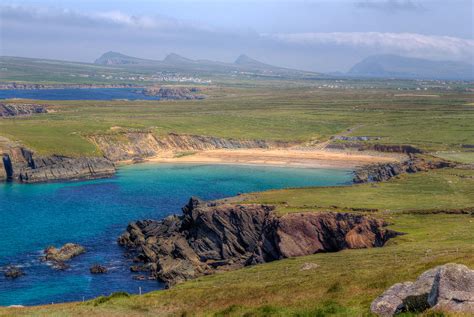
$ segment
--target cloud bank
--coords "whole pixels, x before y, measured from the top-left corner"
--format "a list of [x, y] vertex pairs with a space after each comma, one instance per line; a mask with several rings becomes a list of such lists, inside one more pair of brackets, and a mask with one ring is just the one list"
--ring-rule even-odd
[[[474, 54], [474, 41], [470, 39], [413, 33], [377, 32], [308, 32], [286, 33], [259, 33], [253, 30], [232, 29], [212, 27], [205, 23], [191, 22], [158, 15], [146, 15], [128, 14], [119, 10], [92, 12], [82, 12], [64, 9], [54, 9], [41, 7], [9, 6], [0, 6], [0, 54], [20, 56], [92, 61], [105, 51], [113, 50], [140, 57], [156, 59], [164, 57], [167, 53], [174, 52], [193, 58], [203, 58], [230, 61], [243, 52], [263, 61], [283, 66], [318, 71], [346, 70], [356, 62], [369, 55], [385, 53], [436, 59], [472, 61]], [[384, 7], [400, 10], [416, 9], [417, 5], [411, 1], [395, 1], [367, 1], [356, 4], [363, 7], [380, 9]]]

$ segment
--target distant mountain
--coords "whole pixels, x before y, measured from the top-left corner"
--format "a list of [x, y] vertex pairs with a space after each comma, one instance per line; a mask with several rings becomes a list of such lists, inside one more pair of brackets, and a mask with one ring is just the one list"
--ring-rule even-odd
[[245, 67], [265, 68], [278, 68], [278, 67], [266, 64], [252, 58], [244, 54], [242, 54], [235, 60], [234, 64]]
[[284, 68], [266, 64], [245, 55], [241, 55], [236, 59], [234, 63], [229, 63], [207, 60], [193, 60], [174, 53], [169, 54], [162, 60], [151, 60], [128, 56], [117, 52], [109, 51], [94, 61], [95, 64], [120, 66], [127, 67], [146, 67], [150, 69], [163, 70], [173, 70], [187, 72], [226, 73], [236, 72], [253, 73], [257, 75], [264, 76], [317, 77], [321, 77], [321, 74]]
[[105, 53], [93, 62], [96, 64], [107, 65], [122, 65], [135, 64], [133, 65], [140, 64], [145, 64], [151, 62], [148, 60], [142, 59], [129, 56], [116, 52], [110, 51], [106, 53]]
[[388, 78], [413, 79], [435, 79], [458, 80], [470, 80], [474, 79], [474, 65], [468, 63], [452, 61], [436, 61], [418, 58], [405, 57], [394, 55], [377, 55], [368, 57], [355, 65], [351, 68], [347, 75], [361, 77]]

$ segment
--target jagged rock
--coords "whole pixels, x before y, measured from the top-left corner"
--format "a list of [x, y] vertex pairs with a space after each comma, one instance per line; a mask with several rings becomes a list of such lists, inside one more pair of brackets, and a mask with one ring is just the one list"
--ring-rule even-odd
[[115, 172], [115, 165], [109, 160], [105, 158], [93, 157], [71, 158], [63, 156], [54, 155], [45, 157], [36, 155], [31, 151], [23, 147], [17, 146], [13, 146], [6, 151], [2, 157], [2, 162], [0, 165], [0, 180], [10, 180], [23, 183], [29, 183], [55, 181], [62, 180], [73, 180], [92, 179], [112, 176]]
[[434, 169], [450, 167], [454, 167], [455, 164], [438, 158], [430, 157], [422, 157], [411, 155], [409, 159], [403, 162], [397, 163], [374, 164], [365, 166], [355, 171], [353, 181], [355, 183], [361, 183], [385, 181], [395, 176], [405, 173], [414, 173]]
[[440, 268], [434, 280], [433, 286], [429, 295], [428, 301], [431, 306], [433, 306], [433, 309], [474, 314], [474, 271], [463, 265], [455, 264], [447, 264]]
[[44, 252], [43, 260], [55, 262], [60, 264], [65, 262], [85, 252], [85, 248], [80, 245], [72, 243], [67, 243], [59, 249], [53, 246], [51, 246], [45, 249]]
[[205, 99], [205, 95], [199, 94], [200, 89], [196, 87], [191, 87], [169, 86], [163, 86], [159, 87], [155, 87], [145, 88], [143, 92], [145, 95], [152, 96], [156, 96], [161, 99], [182, 100]]
[[406, 312], [422, 312], [430, 308], [435, 310], [439, 310], [451, 312], [474, 313], [474, 271], [463, 265], [455, 264], [446, 264], [429, 270], [420, 275], [414, 283], [410, 282], [398, 283], [392, 286], [371, 303], [371, 311], [380, 316], [393, 316], [399, 313]]
[[45, 105], [33, 104], [21, 104], [9, 103], [11, 104], [0, 103], [0, 117], [6, 118], [9, 117], [26, 116], [34, 114], [47, 113], [47, 109]]
[[[251, 204], [247, 205], [234, 205], [212, 202], [204, 202], [193, 197], [183, 209], [183, 216], [170, 216], [160, 221], [148, 220], [134, 222], [129, 225], [126, 232], [119, 238], [119, 244], [134, 251], [137, 260], [149, 265], [151, 275], [171, 285], [206, 274], [210, 274], [220, 270], [230, 270], [253, 264], [267, 262], [289, 257], [307, 255], [319, 252], [337, 251], [348, 248], [361, 248], [381, 246], [397, 233], [384, 228], [385, 222], [363, 216], [344, 213], [308, 213], [292, 214], [280, 217], [273, 213], [273, 206]], [[141, 267], [133, 266], [132, 271], [138, 271]]]
[[93, 274], [103, 274], [108, 272], [108, 269], [106, 267], [99, 264], [94, 264], [94, 265], [90, 267], [90, 273]]
[[25, 275], [25, 273], [17, 266], [7, 266], [4, 272], [4, 276], [11, 279], [15, 279], [21, 276]]

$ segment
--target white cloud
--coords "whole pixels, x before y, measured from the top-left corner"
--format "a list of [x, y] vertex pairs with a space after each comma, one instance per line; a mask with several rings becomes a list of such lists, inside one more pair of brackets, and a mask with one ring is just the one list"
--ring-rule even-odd
[[331, 33], [302, 33], [280, 34], [263, 34], [262, 36], [288, 45], [311, 46], [332, 45], [359, 48], [365, 48], [374, 49], [384, 53], [389, 52], [399, 54], [407, 54], [413, 56], [428, 56], [442, 58], [470, 59], [474, 54], [474, 40], [443, 36], [433, 36], [414, 33], [391, 33], [369, 32], [335, 32]]
[[416, 11], [425, 10], [422, 4], [417, 1], [409, 0], [367, 0], [361, 1], [355, 3], [357, 7], [365, 9], [370, 9], [386, 11], [392, 12], [397, 11]]

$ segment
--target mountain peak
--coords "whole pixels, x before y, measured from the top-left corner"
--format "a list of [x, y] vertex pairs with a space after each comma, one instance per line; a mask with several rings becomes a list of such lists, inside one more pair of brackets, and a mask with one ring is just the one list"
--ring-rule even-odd
[[241, 54], [235, 61], [234, 63], [240, 65], [245, 65], [249, 64], [262, 63], [244, 54]]
[[108, 51], [100, 56], [99, 58], [94, 61], [95, 64], [112, 65], [137, 64], [139, 59], [125, 55], [118, 52], [110, 51]]
[[163, 61], [167, 63], [189, 63], [194, 61], [190, 59], [189, 59], [175, 53], [171, 53], [167, 55]]

